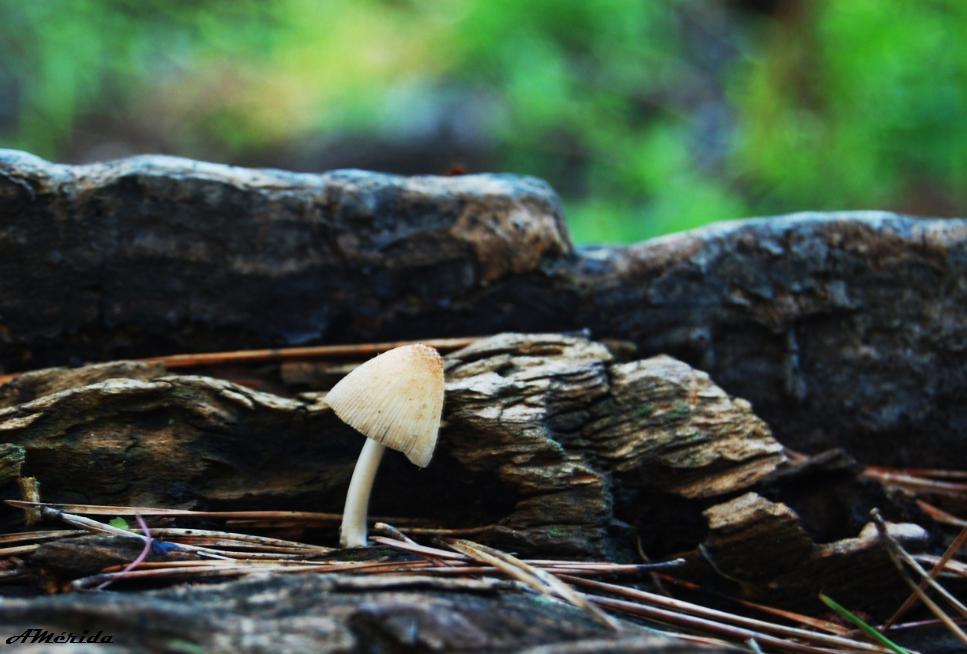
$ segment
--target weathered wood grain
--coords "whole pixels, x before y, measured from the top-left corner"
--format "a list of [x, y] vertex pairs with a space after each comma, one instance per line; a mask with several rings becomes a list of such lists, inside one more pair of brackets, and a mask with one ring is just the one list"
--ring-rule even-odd
[[[845, 556], [860, 569], [876, 544], [867, 538], [860, 546], [822, 548], [858, 535], [862, 524], [825, 526], [812, 511], [804, 524], [793, 507], [827, 506], [859, 516], [879, 505], [893, 521], [911, 516], [881, 494], [864, 493], [855, 468], [833, 466], [829, 484], [797, 484], [805, 473], [786, 469], [784, 451], [746, 401], [728, 396], [703, 373], [666, 356], [620, 362], [605, 345], [579, 336], [507, 333], [479, 341], [446, 357], [445, 423], [434, 460], [426, 470], [417, 470], [401, 456], [387, 455], [374, 492], [372, 512], [438, 528], [482, 527], [475, 539], [525, 554], [634, 561], [639, 543], [653, 558], [691, 551], [689, 574], [728, 586], [745, 574], [743, 566], [759, 569], [755, 585], [764, 599], [814, 596], [814, 589], [856, 588], [839, 576]], [[337, 419], [316, 394], [285, 398], [209, 377], [169, 374], [156, 368], [118, 363], [84, 369], [39, 372], [17, 383], [25, 401], [0, 410], [0, 438], [25, 452], [23, 472], [39, 479], [45, 501], [191, 508], [207, 510], [256, 509], [339, 511], [362, 438]], [[868, 575], [864, 606], [880, 606], [898, 591], [888, 577]], [[750, 491], [769, 493], [768, 510], [744, 510], [736, 497]], [[335, 544], [334, 528], [313, 531], [320, 544]], [[697, 555], [700, 544], [721, 563]], [[882, 573], [880, 556], [871, 556], [869, 565]], [[20, 515], [6, 509], [7, 523], [13, 525]], [[910, 540], [914, 550], [927, 545], [922, 538]]]
[[111, 644], [73, 646], [52, 644], [45, 647], [90, 652], [196, 652], [244, 654], [371, 651], [382, 652], [507, 652], [542, 646], [548, 651], [576, 651], [582, 641], [594, 643], [598, 651], [643, 651], [676, 654], [695, 651], [715, 653], [735, 650], [709, 647], [663, 637], [628, 622], [623, 633], [616, 634], [573, 607], [516, 590], [512, 584], [491, 579], [475, 581], [417, 577], [367, 577], [332, 575], [302, 575], [294, 576], [267, 576], [215, 585], [184, 586], [160, 591], [135, 593], [86, 593], [34, 599], [0, 599], [0, 634], [16, 637], [28, 628], [51, 631], [111, 635]]
[[180, 352], [411, 338], [590, 329], [595, 336], [631, 339], [645, 356], [666, 353], [707, 372], [727, 392], [748, 399], [784, 444], [809, 453], [842, 446], [867, 463], [946, 467], [966, 459], [967, 372], [967, 222], [961, 219], [927, 220], [876, 212], [806, 214], [723, 224], [626, 247], [572, 248], [557, 197], [543, 181], [506, 175], [404, 178], [357, 171], [339, 171], [316, 175], [236, 168], [167, 157], [140, 157], [90, 166], [57, 166], [17, 151], [0, 151], [0, 372]]

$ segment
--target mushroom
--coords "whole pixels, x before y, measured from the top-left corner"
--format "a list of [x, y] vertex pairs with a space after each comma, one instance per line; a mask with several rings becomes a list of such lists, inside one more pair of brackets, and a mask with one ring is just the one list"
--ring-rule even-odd
[[432, 457], [440, 424], [444, 394], [443, 362], [437, 350], [421, 344], [398, 347], [383, 353], [357, 367], [336, 384], [324, 398], [340, 419], [368, 437], [355, 466], [347, 494], [339, 540], [343, 547], [364, 547], [367, 543], [367, 516], [370, 493], [385, 447], [400, 451], [414, 464], [422, 468], [428, 465]]

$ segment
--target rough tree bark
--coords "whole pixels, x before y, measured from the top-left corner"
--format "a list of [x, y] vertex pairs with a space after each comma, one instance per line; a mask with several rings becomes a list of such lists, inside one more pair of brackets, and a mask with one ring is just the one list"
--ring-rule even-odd
[[959, 436], [967, 427], [967, 366], [967, 221], [922, 220], [875, 212], [800, 215], [722, 225], [626, 247], [572, 248], [554, 191], [538, 180], [500, 175], [410, 179], [348, 170], [317, 175], [243, 169], [163, 157], [142, 157], [91, 166], [57, 166], [16, 151], [0, 152], [0, 365], [8, 371], [164, 353], [294, 344], [590, 328], [595, 336], [633, 339], [645, 355], [667, 353], [706, 371], [730, 393], [749, 399], [785, 445], [812, 452], [841, 445], [866, 462], [944, 466], [967, 459], [967, 445]]
[[666, 637], [628, 622], [618, 635], [572, 607], [515, 591], [513, 584], [492, 580], [445, 580], [423, 577], [399, 578], [302, 575], [298, 576], [265, 576], [213, 586], [189, 586], [137, 594], [93, 594], [61, 596], [39, 600], [0, 600], [0, 634], [22, 635], [25, 625], [54, 633], [91, 631], [92, 624], [113, 638], [110, 644], [80, 646], [54, 645], [49, 651], [100, 652], [188, 652], [260, 654], [300, 654], [308, 652], [528, 652], [532, 654], [576, 654], [593, 651], [683, 654], [694, 652], [713, 654], [739, 649], [710, 647]]

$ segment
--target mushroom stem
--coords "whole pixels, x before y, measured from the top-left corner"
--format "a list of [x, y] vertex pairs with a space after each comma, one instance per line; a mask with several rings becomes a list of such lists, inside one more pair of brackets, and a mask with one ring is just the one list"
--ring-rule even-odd
[[369, 499], [373, 484], [385, 447], [373, 439], [367, 438], [356, 464], [347, 494], [340, 534], [340, 543], [342, 547], [365, 547], [367, 543], [367, 519]]

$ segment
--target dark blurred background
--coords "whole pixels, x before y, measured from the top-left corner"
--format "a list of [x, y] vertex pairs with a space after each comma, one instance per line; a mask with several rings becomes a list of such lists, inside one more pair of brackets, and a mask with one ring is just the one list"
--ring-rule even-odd
[[313, 171], [352, 166], [402, 173], [508, 171], [543, 176], [561, 192], [576, 242], [623, 242], [671, 232], [717, 220], [812, 209], [875, 208], [938, 216], [967, 214], [967, 2], [961, 0], [141, 0], [0, 0], [0, 147], [15, 147], [59, 162], [88, 162], [152, 151], [236, 164]]

